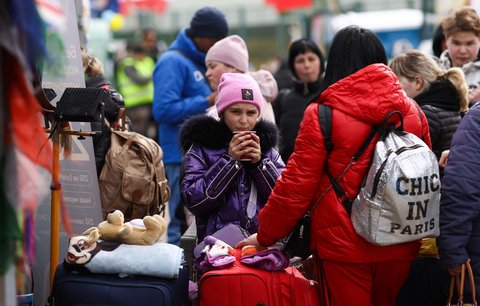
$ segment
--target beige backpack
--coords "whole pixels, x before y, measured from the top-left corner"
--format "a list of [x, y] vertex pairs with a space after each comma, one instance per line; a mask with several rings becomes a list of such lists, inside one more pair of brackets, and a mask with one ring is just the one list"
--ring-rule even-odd
[[125, 130], [125, 118], [123, 108], [120, 112], [120, 128], [111, 128], [111, 143], [99, 179], [99, 186], [104, 221], [108, 213], [117, 209], [122, 211], [126, 222], [136, 218], [142, 219], [145, 215], [165, 214], [166, 203], [170, 197], [170, 190], [168, 186], [163, 163], [163, 152], [159, 145], [153, 140], [138, 133]]

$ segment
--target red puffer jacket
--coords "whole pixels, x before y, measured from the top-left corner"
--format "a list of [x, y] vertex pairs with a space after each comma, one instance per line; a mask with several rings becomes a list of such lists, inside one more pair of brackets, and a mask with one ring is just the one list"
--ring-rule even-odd
[[[330, 184], [324, 169], [324, 164], [327, 154], [324, 144], [324, 138], [318, 122], [318, 103], [324, 103], [332, 107], [332, 136], [333, 148], [328, 158], [328, 167], [333, 177], [338, 177], [365, 140], [373, 125], [379, 125], [390, 111], [397, 110], [403, 114], [405, 130], [413, 133], [424, 140], [431, 148], [428, 123], [423, 112], [419, 112], [414, 101], [406, 96], [393, 72], [384, 64], [372, 64], [337, 82], [324, 91], [318, 99], [307, 107], [295, 145], [295, 150], [286, 168], [277, 182], [265, 207], [260, 211], [259, 220], [258, 242], [263, 245], [269, 245], [286, 236], [309, 207]], [[402, 260], [411, 260], [415, 258], [421, 242], [416, 242], [390, 246], [375, 246], [357, 235], [353, 227], [349, 216], [332, 188], [314, 210], [312, 218], [311, 246], [322, 259], [344, 262], [361, 263]], [[351, 199], [355, 197], [361, 183], [368, 170], [369, 164], [375, 145], [374, 140], [365, 151], [359, 161], [350, 168], [339, 182]]]

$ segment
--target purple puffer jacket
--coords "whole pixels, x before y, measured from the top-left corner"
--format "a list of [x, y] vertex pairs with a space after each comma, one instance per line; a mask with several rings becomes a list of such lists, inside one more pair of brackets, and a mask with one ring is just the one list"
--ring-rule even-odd
[[[254, 129], [259, 137], [262, 154], [262, 160], [256, 164], [237, 161], [228, 155], [228, 145], [233, 135], [224, 123], [206, 115], [193, 117], [185, 122], [181, 129], [180, 138], [182, 148], [185, 153], [182, 164], [182, 171], [180, 181], [180, 190], [185, 206], [196, 216], [197, 235], [198, 241], [202, 241], [204, 237], [211, 234], [230, 223], [237, 224], [251, 233], [256, 233], [258, 226], [258, 212], [265, 204], [277, 180], [285, 166], [278, 152], [274, 149], [278, 140], [278, 130], [274, 124], [262, 120], [257, 123]], [[247, 215], [247, 209], [252, 183], [257, 187], [256, 212], [254, 216], [250, 221]]]

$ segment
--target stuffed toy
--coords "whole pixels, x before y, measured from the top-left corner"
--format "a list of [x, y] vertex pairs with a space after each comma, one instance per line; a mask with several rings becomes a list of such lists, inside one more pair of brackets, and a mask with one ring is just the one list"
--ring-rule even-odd
[[223, 241], [212, 236], [208, 236], [204, 238], [205, 246], [203, 250], [201, 251], [200, 256], [195, 259], [195, 263], [198, 270], [204, 272], [214, 269], [221, 269], [226, 268], [234, 264], [236, 260], [234, 249], [229, 245]]
[[115, 210], [115, 211], [107, 215], [107, 220], [102, 222], [96, 227], [89, 228], [82, 234], [87, 236], [93, 231], [97, 229], [100, 235], [100, 239], [119, 242], [127, 244], [138, 245], [151, 245], [157, 242], [160, 237], [165, 231], [167, 227], [167, 223], [161, 215], [146, 216], [142, 219], [135, 219], [125, 223], [123, 213], [119, 210]]
[[66, 259], [67, 262], [75, 263], [80, 265], [88, 263], [95, 254], [99, 251], [97, 243], [100, 235], [97, 229], [93, 229], [86, 235], [72, 237], [70, 240], [68, 252]]

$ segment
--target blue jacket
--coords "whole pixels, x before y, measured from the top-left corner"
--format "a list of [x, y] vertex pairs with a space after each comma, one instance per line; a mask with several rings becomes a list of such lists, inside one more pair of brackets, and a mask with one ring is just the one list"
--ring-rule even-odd
[[209, 105], [207, 98], [210, 94], [211, 90], [204, 76], [206, 70], [205, 65], [205, 53], [198, 51], [194, 43], [186, 34], [184, 28], [177, 36], [175, 40], [167, 50], [160, 58], [156, 64], [153, 74], [154, 90], [153, 110], [153, 115], [159, 127], [159, 142], [164, 153], [163, 162], [166, 164], [181, 163], [181, 154], [179, 144], [179, 134], [180, 126], [186, 118], [204, 112]]
[[[278, 130], [274, 124], [262, 120], [256, 124], [254, 129], [259, 137], [262, 154], [261, 160], [256, 164], [237, 161], [228, 155], [228, 146], [233, 134], [224, 123], [207, 116], [197, 116], [186, 121], [181, 131], [181, 139], [182, 149], [186, 151], [182, 167], [180, 189], [185, 205], [196, 216], [197, 234], [199, 241], [230, 223], [236, 224], [248, 230], [251, 234], [256, 232], [258, 227], [257, 213], [265, 204], [277, 180], [285, 166], [279, 154], [274, 148], [278, 140]], [[252, 219], [248, 219], [247, 210], [252, 184], [257, 188], [256, 212]]]
[[478, 293], [480, 282], [480, 105], [476, 104], [465, 116], [461, 121], [453, 137], [448, 162], [446, 166], [442, 183], [440, 214], [440, 236], [437, 240], [442, 265], [446, 268], [458, 267], [470, 257]]

